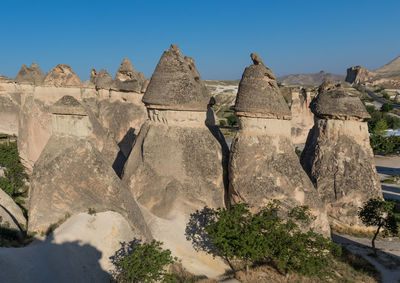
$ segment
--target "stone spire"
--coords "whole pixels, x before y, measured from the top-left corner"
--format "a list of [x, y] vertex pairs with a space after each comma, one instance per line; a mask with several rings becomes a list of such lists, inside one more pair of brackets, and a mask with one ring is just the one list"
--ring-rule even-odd
[[280, 92], [275, 76], [272, 71], [263, 64], [260, 56], [252, 53], [253, 64], [246, 68], [241, 79], [235, 105], [235, 111], [237, 116], [255, 117], [279, 119], [291, 119], [291, 113], [283, 97]]
[[143, 102], [150, 108], [177, 110], [198, 111], [206, 111], [209, 100], [211, 95], [210, 95], [195, 66], [194, 60], [189, 57], [185, 60], [181, 52], [177, 46], [172, 44], [169, 50], [164, 52], [154, 72], [143, 98]]
[[41, 84], [44, 79], [45, 76], [39, 66], [38, 66], [34, 61], [28, 69], [24, 63], [22, 66], [19, 72], [15, 78], [14, 81], [20, 83], [28, 83], [32, 84], [37, 85]]
[[291, 135], [291, 114], [285, 101], [279, 90], [275, 77], [272, 71], [266, 68], [259, 56], [252, 54], [253, 64], [245, 69], [240, 83], [235, 106], [235, 111], [239, 121], [239, 129], [232, 142], [229, 163], [229, 197], [232, 203], [246, 203], [254, 210], [258, 210], [274, 199], [280, 199], [284, 214], [288, 212], [295, 207], [301, 205], [309, 206], [311, 213], [317, 218], [310, 225], [317, 232], [329, 235], [329, 225], [325, 207], [313, 185], [302, 168], [295, 153]]
[[374, 156], [370, 144], [367, 123], [362, 120], [370, 117], [359, 98], [350, 96], [340, 85], [334, 85], [328, 82], [323, 82], [319, 89], [319, 94], [312, 102], [310, 106], [315, 115], [314, 126], [308, 136], [306, 144], [301, 156], [301, 164], [313, 182], [321, 198], [326, 204], [331, 226], [342, 228], [342, 226], [358, 231], [366, 228], [361, 222], [357, 214], [358, 208], [370, 198], [382, 198], [382, 193], [378, 175], [374, 163]]
[[110, 89], [111, 88], [113, 84], [113, 80], [111, 76], [105, 69], [101, 69], [100, 72], [97, 72], [94, 68], [93, 70], [92, 68], [90, 81], [96, 86], [96, 88], [106, 89]]
[[64, 87], [80, 87], [82, 86], [82, 82], [78, 76], [74, 73], [69, 65], [66, 65], [58, 64], [55, 68], [51, 69], [46, 75], [43, 82], [43, 85], [49, 86]]
[[317, 117], [330, 119], [347, 120], [361, 120], [365, 119], [370, 118], [369, 114], [366, 110], [360, 99], [357, 97], [349, 95], [341, 86], [340, 84], [336, 85], [331, 84], [325, 80], [319, 88], [319, 92], [318, 96], [314, 99], [310, 105], [312, 111]]
[[131, 63], [128, 58], [124, 58], [117, 72], [113, 85], [113, 89], [117, 90], [118, 91], [131, 91], [135, 92], [140, 93], [142, 87], [142, 83], [140, 78], [138, 74]]

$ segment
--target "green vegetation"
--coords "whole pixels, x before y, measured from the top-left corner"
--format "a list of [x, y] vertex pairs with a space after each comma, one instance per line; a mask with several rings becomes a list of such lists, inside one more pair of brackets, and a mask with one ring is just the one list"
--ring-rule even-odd
[[50, 224], [48, 228], [45, 233], [42, 233], [42, 236], [46, 235], [47, 236], [48, 236], [54, 232], [55, 230], [56, 229], [68, 219], [71, 215], [68, 213], [66, 213], [64, 217], [55, 223]]
[[236, 115], [232, 114], [228, 116], [227, 119], [229, 126], [233, 128], [237, 123], [237, 120]]
[[204, 230], [211, 242], [207, 245], [198, 244], [199, 237], [190, 233], [193, 223], [189, 222], [187, 229], [187, 238], [192, 240], [195, 247], [199, 247], [210, 254], [222, 256], [234, 271], [237, 262], [245, 265], [248, 272], [250, 265], [269, 265], [282, 274], [295, 273], [306, 275], [324, 276], [331, 271], [327, 268], [333, 257], [341, 255], [341, 249], [329, 239], [315, 233], [312, 229], [306, 232], [301, 231], [297, 222], [308, 222], [312, 221], [307, 207], [297, 207], [289, 213], [287, 221], [277, 216], [281, 213], [279, 201], [274, 200], [258, 212], [253, 214], [244, 204], [233, 205], [230, 209], [220, 208], [216, 210], [205, 208], [202, 212], [198, 212], [201, 217], [200, 222], [204, 223]]
[[373, 150], [374, 154], [389, 154], [400, 153], [400, 136], [392, 136], [386, 137], [378, 135], [371, 135], [370, 138], [370, 143]]
[[371, 116], [371, 118], [367, 120], [368, 124], [369, 132], [372, 133], [374, 128], [378, 121], [383, 119], [386, 123], [388, 128], [390, 128], [395, 129], [400, 127], [400, 119], [396, 117], [390, 115], [389, 113], [376, 110], [374, 106], [366, 106], [367, 111], [368, 111]]
[[24, 181], [27, 177], [25, 169], [20, 160], [16, 143], [13, 142], [8, 144], [0, 144], [0, 166], [5, 167], [4, 172], [5, 177], [0, 177], [0, 188], [13, 198], [13, 199], [18, 205], [22, 206], [24, 202], [22, 198], [26, 197], [27, 193], [27, 188], [24, 183]]
[[88, 210], [88, 214], [92, 215], [96, 215], [96, 211], [95, 208], [89, 208]]
[[396, 129], [400, 127], [400, 119], [391, 115], [384, 111], [378, 111], [372, 106], [365, 107], [371, 116], [371, 118], [367, 120], [369, 132], [371, 133], [370, 139], [370, 143], [373, 150], [375, 154], [391, 154], [400, 152], [400, 136], [392, 136], [386, 137], [386, 130], [389, 128]]
[[391, 104], [387, 103], [385, 103], [381, 106], [381, 110], [380, 111], [384, 113], [386, 113], [394, 109], [394, 108]]
[[298, 147], [295, 147], [295, 152], [299, 159], [301, 158], [302, 150], [298, 149]]
[[395, 184], [396, 184], [400, 183], [400, 176], [396, 174], [393, 175], [389, 178], [382, 180], [382, 183]]
[[162, 243], [154, 240], [150, 243], [142, 243], [136, 241], [128, 247], [123, 246], [121, 250], [117, 251], [116, 255], [112, 258], [114, 263], [116, 266], [116, 270], [115, 275], [117, 282], [175, 282], [173, 275], [167, 272], [167, 266], [173, 264], [177, 261], [177, 258], [171, 256], [171, 251], [162, 249]]
[[376, 256], [375, 240], [382, 228], [383, 230], [383, 236], [388, 235], [398, 235], [398, 226], [394, 212], [395, 203], [380, 199], [370, 199], [364, 203], [363, 207], [359, 209], [358, 215], [362, 222], [367, 226], [373, 226], [377, 227], [377, 228], [372, 239], [372, 246]]

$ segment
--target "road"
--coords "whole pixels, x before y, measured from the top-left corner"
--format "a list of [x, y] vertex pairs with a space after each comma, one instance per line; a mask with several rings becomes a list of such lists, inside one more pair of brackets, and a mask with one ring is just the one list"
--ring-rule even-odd
[[392, 103], [378, 96], [373, 92], [367, 89], [366, 88], [366, 93], [370, 96], [376, 101], [383, 104], [386, 103], [387, 103], [393, 106], [394, 108], [399, 109], [400, 109], [400, 105], [398, 104]]

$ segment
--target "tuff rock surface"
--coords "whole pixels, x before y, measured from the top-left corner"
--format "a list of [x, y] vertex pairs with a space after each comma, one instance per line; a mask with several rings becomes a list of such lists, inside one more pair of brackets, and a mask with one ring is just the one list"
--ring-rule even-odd
[[[64, 220], [66, 216], [88, 211], [89, 207], [99, 211], [116, 211], [126, 218], [137, 234], [151, 239], [150, 233], [145, 223], [139, 208], [128, 188], [123, 185], [113, 170], [105, 152], [101, 153], [93, 143], [94, 139], [93, 134], [96, 130], [88, 114], [84, 113], [85, 108], [72, 97], [65, 96], [52, 106], [52, 127], [53, 133], [35, 164], [31, 181], [31, 194], [29, 216], [29, 231], [44, 232], [50, 225]], [[105, 144], [104, 151], [110, 150]]]
[[27, 83], [36, 85], [40, 85], [43, 81], [45, 77], [45, 76], [39, 66], [38, 66], [34, 61], [29, 68], [24, 65], [23, 64], [19, 72], [15, 78], [14, 81], [18, 83]]
[[80, 87], [82, 86], [82, 82], [78, 76], [74, 73], [69, 65], [66, 65], [58, 64], [55, 68], [51, 69], [46, 75], [43, 82], [43, 85], [47, 86], [64, 87]]
[[[225, 141], [216, 126], [206, 126], [207, 112], [207, 106], [210, 96], [195, 67], [194, 61], [188, 58], [184, 59], [178, 48], [172, 45], [170, 50], [165, 51], [150, 82], [143, 99], [147, 106], [148, 119], [141, 128], [140, 132], [124, 169], [123, 182], [129, 186], [132, 193], [141, 206], [146, 219], [155, 238], [163, 242], [174, 254], [182, 259], [182, 263], [188, 270], [197, 274], [204, 274], [214, 277], [225, 272], [225, 267], [223, 263], [203, 253], [196, 252], [185, 236], [185, 228], [191, 214], [205, 206], [212, 207], [223, 207], [225, 203], [226, 167], [228, 151]], [[180, 90], [180, 86], [187, 86]]]
[[138, 93], [141, 91], [144, 77], [143, 74], [139, 75], [136, 71], [131, 63], [128, 58], [124, 58], [117, 72], [113, 85], [113, 89], [119, 91], [132, 91]]
[[26, 220], [23, 214], [21, 209], [8, 194], [3, 191], [0, 186], [0, 226], [14, 231], [19, 235], [26, 226]]
[[157, 65], [143, 98], [143, 102], [150, 108], [178, 110], [195, 111], [204, 111], [208, 104], [210, 97], [204, 83], [199, 75], [196, 67], [190, 58], [184, 59], [181, 52], [177, 46], [172, 44], [169, 50], [165, 51]]
[[293, 144], [305, 144], [309, 132], [312, 128], [314, 124], [314, 115], [311, 111], [309, 107], [312, 99], [310, 91], [303, 88], [292, 88], [291, 91], [291, 108], [290, 108], [292, 116], [291, 123], [292, 125], [291, 132]]
[[368, 124], [362, 120], [369, 116], [358, 97], [352, 97], [339, 86], [327, 88], [321, 88], [318, 96], [314, 99], [312, 108], [316, 117], [314, 126], [309, 135], [301, 157], [301, 164], [315, 185], [321, 198], [326, 204], [331, 223], [336, 226], [345, 226], [360, 229], [364, 228], [357, 215], [358, 208], [370, 198], [378, 197], [382, 198], [381, 188], [373, 158], [373, 153], [369, 141]]
[[[312, 214], [316, 216], [316, 220], [310, 225], [318, 232], [328, 235], [330, 231], [325, 208], [310, 180], [302, 169], [294, 150], [291, 138], [291, 126], [289, 109], [279, 91], [273, 73], [262, 64], [253, 64], [245, 70], [240, 84], [235, 107], [235, 112], [238, 117], [240, 127], [232, 143], [229, 165], [229, 194], [233, 203], [247, 203], [253, 210], [257, 210], [274, 199], [280, 200], [282, 208], [285, 213], [300, 205], [308, 205]], [[254, 101], [260, 102], [256, 105]]]
[[[111, 271], [115, 268], [111, 259], [121, 247], [121, 243], [128, 243], [135, 239], [141, 239], [136, 231], [130, 227], [130, 223], [119, 213], [112, 211], [98, 212], [93, 215], [82, 213], [72, 216], [45, 239], [37, 239], [31, 244], [23, 248], [14, 248], [0, 249], [0, 276], [2, 281], [12, 283], [47, 282], [102, 282], [107, 283], [112, 281]], [[20, 271], [23, 265], [23, 272]]]

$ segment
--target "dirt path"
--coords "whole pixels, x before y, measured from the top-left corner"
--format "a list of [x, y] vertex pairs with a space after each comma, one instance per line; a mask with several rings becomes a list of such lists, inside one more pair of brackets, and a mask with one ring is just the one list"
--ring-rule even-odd
[[376, 242], [376, 247], [379, 249], [377, 257], [374, 257], [370, 239], [364, 238], [359, 238], [347, 235], [332, 235], [334, 242], [339, 243], [353, 253], [361, 256], [375, 266], [375, 268], [381, 273], [382, 283], [391, 283], [400, 282], [400, 240], [397, 238], [390, 238], [378, 240]]

